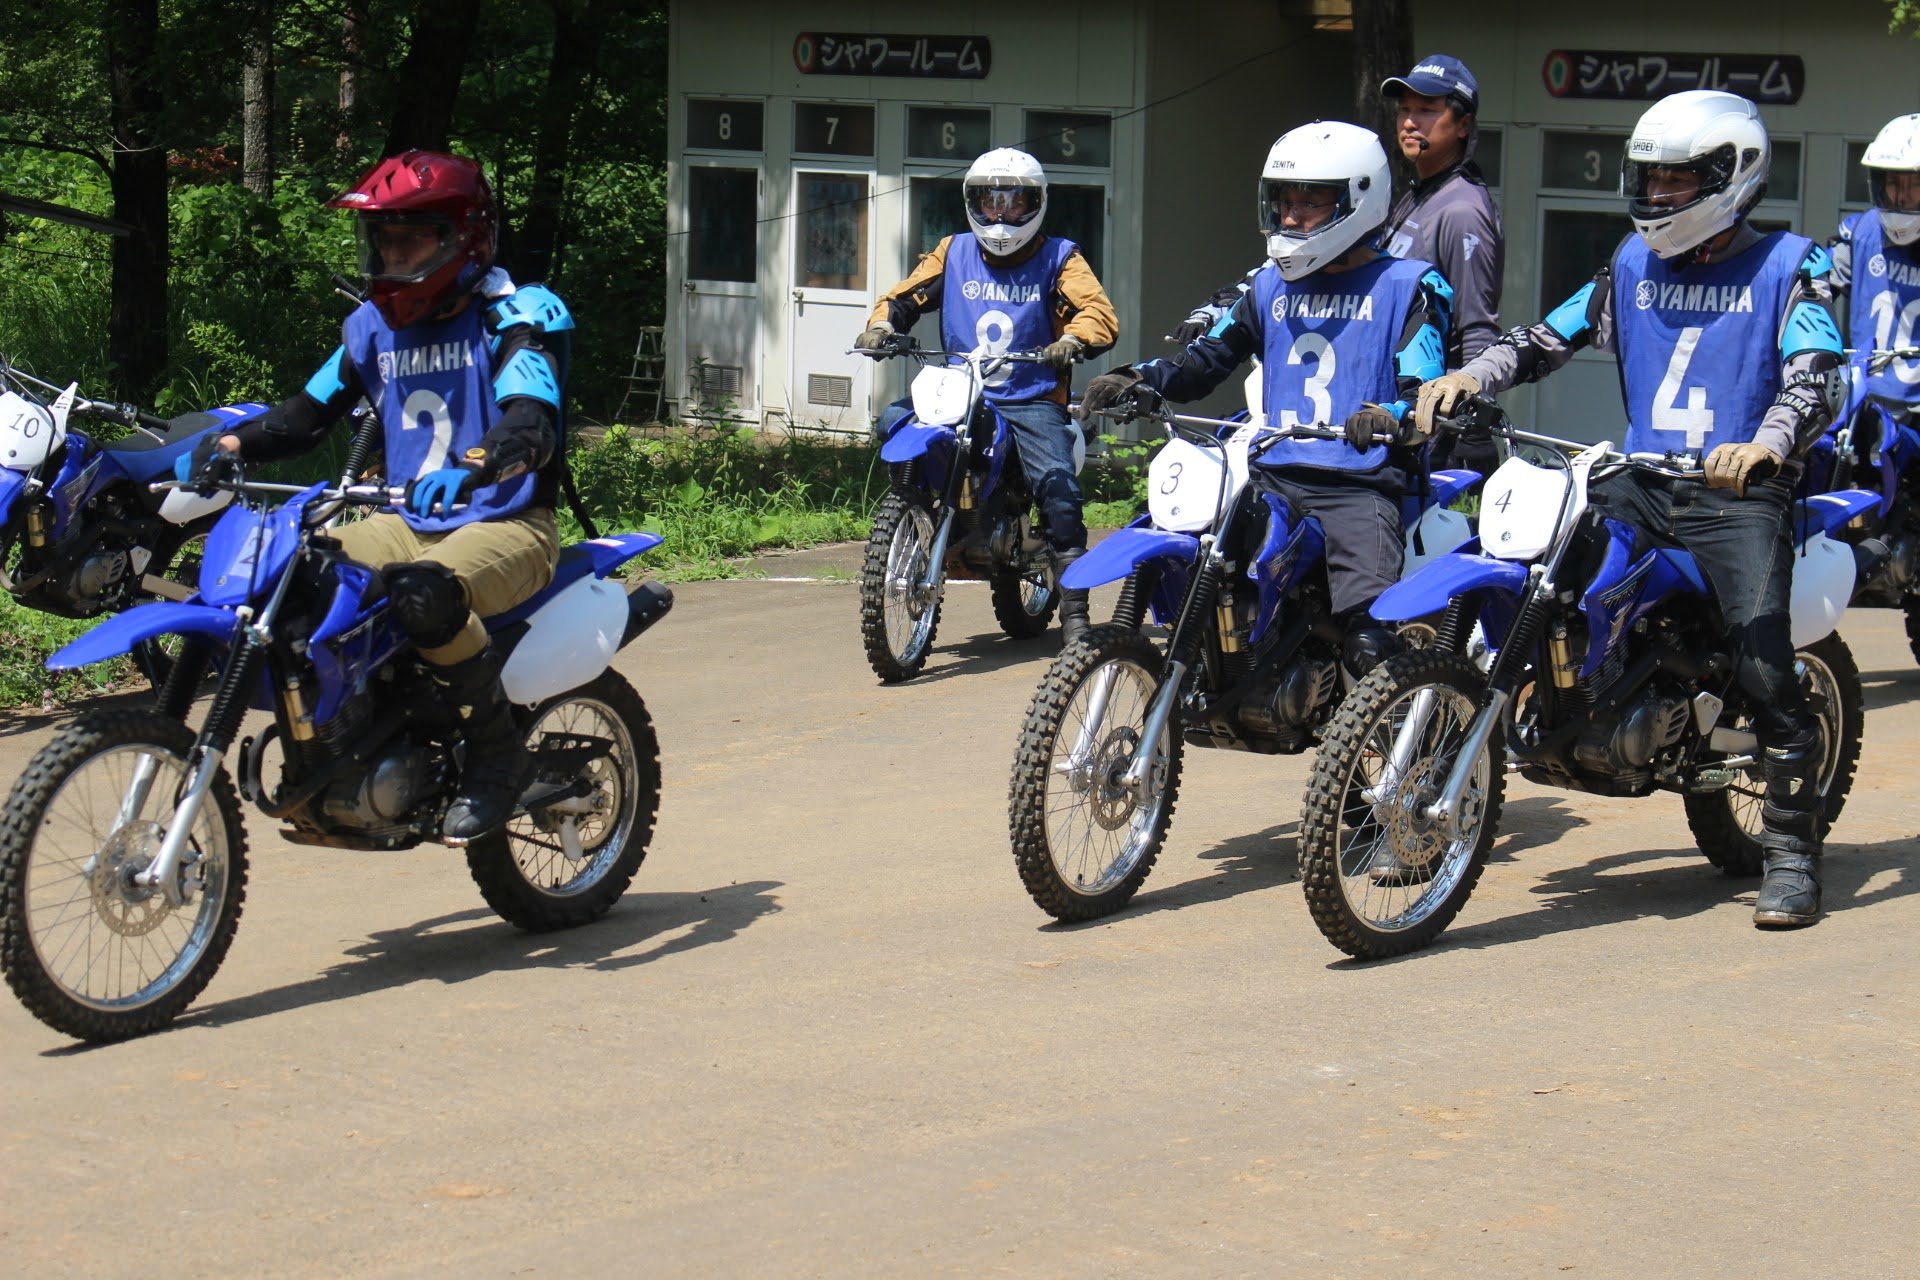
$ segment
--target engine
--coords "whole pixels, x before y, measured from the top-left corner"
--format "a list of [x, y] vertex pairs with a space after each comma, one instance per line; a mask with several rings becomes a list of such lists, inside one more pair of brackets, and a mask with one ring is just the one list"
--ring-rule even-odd
[[1611, 776], [1634, 774], [1649, 769], [1659, 755], [1679, 742], [1686, 730], [1690, 713], [1687, 700], [1679, 694], [1649, 689], [1628, 705], [1616, 719], [1592, 721], [1582, 732], [1572, 751], [1575, 759], [1585, 768]]
[[1238, 715], [1242, 722], [1258, 732], [1276, 734], [1299, 729], [1312, 723], [1318, 711], [1331, 700], [1339, 686], [1338, 662], [1328, 658], [1300, 655], [1250, 691], [1239, 707]]
[[320, 808], [325, 817], [343, 825], [366, 830], [384, 830], [404, 826], [421, 802], [438, 790], [443, 772], [440, 754], [428, 746], [396, 740], [361, 773], [338, 780], [322, 793]]

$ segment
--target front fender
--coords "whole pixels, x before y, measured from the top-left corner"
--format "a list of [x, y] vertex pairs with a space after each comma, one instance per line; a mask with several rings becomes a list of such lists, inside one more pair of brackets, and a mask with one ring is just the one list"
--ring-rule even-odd
[[1131, 526], [1113, 532], [1074, 561], [1061, 576], [1061, 586], [1070, 589], [1089, 589], [1128, 577], [1143, 563], [1158, 558], [1170, 558], [1183, 565], [1194, 562], [1199, 545], [1198, 539], [1190, 535], [1140, 526]]
[[1526, 565], [1482, 555], [1455, 552], [1433, 559], [1383, 592], [1372, 607], [1372, 615], [1381, 621], [1398, 622], [1422, 618], [1446, 608], [1454, 597], [1484, 589], [1516, 601], [1525, 589], [1528, 573]]
[[139, 642], [169, 633], [198, 634], [222, 641], [231, 637], [238, 622], [234, 611], [191, 602], [156, 602], [140, 605], [106, 620], [47, 658], [45, 666], [52, 671], [76, 668], [126, 654]]
[[891, 463], [907, 462], [928, 452], [937, 445], [950, 446], [957, 437], [951, 427], [925, 425], [910, 421], [903, 424], [888, 437], [881, 449], [881, 460]]
[[1882, 495], [1865, 489], [1842, 489], [1816, 495], [1794, 505], [1792, 526], [1796, 543], [1804, 543], [1817, 533], [1834, 534], [1853, 518], [1882, 503]]
[[4, 525], [10, 514], [18, 494], [23, 490], [28, 478], [21, 473], [0, 467], [0, 525]]

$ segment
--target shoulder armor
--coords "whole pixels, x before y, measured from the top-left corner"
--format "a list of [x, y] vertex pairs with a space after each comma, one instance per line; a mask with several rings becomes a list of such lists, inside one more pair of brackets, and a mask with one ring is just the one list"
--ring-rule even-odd
[[1801, 263], [1801, 271], [1807, 278], [1812, 279], [1830, 274], [1833, 264], [1832, 259], [1826, 248], [1816, 244], [1811, 247]]
[[519, 288], [513, 293], [494, 302], [487, 310], [488, 328], [496, 334], [519, 326], [530, 325], [540, 331], [551, 333], [574, 329], [573, 318], [562, 300], [543, 285], [527, 285]]
[[1431, 267], [1420, 277], [1419, 285], [1435, 294], [1444, 302], [1450, 304], [1454, 297], [1454, 291], [1451, 285], [1437, 268]]

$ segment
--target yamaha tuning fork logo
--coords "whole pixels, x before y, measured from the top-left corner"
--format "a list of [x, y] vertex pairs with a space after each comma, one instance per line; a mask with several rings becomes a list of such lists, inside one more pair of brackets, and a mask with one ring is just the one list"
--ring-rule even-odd
[[981, 283], [976, 280], [967, 280], [963, 283], [961, 292], [966, 299], [970, 301], [978, 300], [981, 292]]
[[1867, 259], [1866, 267], [1868, 274], [1874, 277], [1884, 277], [1887, 270], [1887, 262], [1884, 254], [1876, 252]]
[[1654, 306], [1657, 296], [1657, 287], [1652, 281], [1642, 280], [1636, 285], [1634, 302], [1637, 308], [1644, 311], [1650, 309]]

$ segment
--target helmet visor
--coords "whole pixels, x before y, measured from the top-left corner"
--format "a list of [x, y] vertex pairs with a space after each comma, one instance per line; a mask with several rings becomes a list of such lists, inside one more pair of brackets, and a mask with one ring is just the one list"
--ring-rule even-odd
[[355, 218], [360, 270], [366, 279], [409, 283], [423, 281], [460, 254], [465, 244], [450, 218], [409, 213], [362, 213]]
[[1731, 144], [1724, 144], [1705, 156], [1677, 162], [1642, 161], [1629, 158], [1623, 160], [1620, 193], [1628, 200], [1630, 216], [1644, 220], [1658, 220], [1682, 212], [1726, 190], [1734, 177], [1737, 153]]
[[1920, 213], [1920, 170], [1905, 170], [1870, 168], [1867, 170], [1874, 207], [1884, 212], [1909, 214]]
[[1327, 229], [1352, 212], [1348, 184], [1344, 182], [1309, 182], [1263, 178], [1260, 187], [1260, 206], [1261, 228], [1267, 235], [1281, 235], [1296, 239], [1304, 239]]
[[969, 184], [965, 190], [966, 207], [971, 221], [982, 226], [1001, 224], [1022, 227], [1040, 213], [1043, 198], [1039, 187], [1009, 179], [997, 179], [989, 184]]

